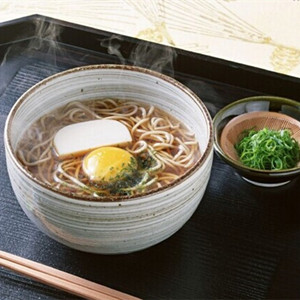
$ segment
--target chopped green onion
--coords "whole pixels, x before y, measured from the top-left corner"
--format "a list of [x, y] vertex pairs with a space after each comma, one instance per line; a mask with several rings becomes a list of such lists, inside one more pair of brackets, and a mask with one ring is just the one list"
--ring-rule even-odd
[[251, 168], [266, 170], [281, 170], [295, 167], [300, 160], [300, 148], [298, 143], [295, 139], [291, 137], [290, 131], [286, 129], [277, 131], [265, 128], [258, 131], [251, 129], [244, 132], [245, 136], [237, 143], [235, 144], [235, 148], [242, 163]]

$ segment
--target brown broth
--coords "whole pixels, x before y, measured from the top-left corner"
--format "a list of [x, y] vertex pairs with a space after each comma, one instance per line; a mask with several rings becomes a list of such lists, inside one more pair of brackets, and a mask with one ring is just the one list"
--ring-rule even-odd
[[[190, 169], [200, 157], [199, 145], [193, 134], [178, 120], [166, 112], [154, 107], [141, 103], [130, 101], [110, 99], [101, 99], [82, 102], [73, 102], [49, 113], [40, 118], [28, 128], [18, 144], [16, 155], [25, 168], [39, 181], [61, 192], [78, 196], [87, 197], [92, 196], [96, 197], [127, 196], [135, 195], [163, 187], [175, 181]], [[56, 155], [53, 146], [53, 137], [58, 130], [67, 125], [79, 122], [92, 120], [98, 118], [107, 118], [117, 120], [127, 126], [132, 135], [133, 141], [126, 149], [134, 156], [137, 162], [137, 168], [125, 174], [120, 178], [111, 182], [91, 182], [83, 171], [82, 166], [83, 155], [69, 159], [59, 160]], [[141, 146], [145, 146], [146, 142], [147, 148], [139, 153], [135, 153]]]

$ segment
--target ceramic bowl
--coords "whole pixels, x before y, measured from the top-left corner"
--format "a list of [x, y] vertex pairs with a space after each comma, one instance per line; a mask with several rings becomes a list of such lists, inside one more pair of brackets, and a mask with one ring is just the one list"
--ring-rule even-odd
[[214, 145], [216, 152], [222, 159], [236, 170], [244, 179], [253, 184], [266, 187], [273, 187], [283, 185], [300, 175], [300, 163], [293, 168], [284, 170], [262, 170], [250, 168], [241, 163], [235, 150], [234, 146], [239, 140], [243, 132], [252, 128], [259, 130], [265, 128], [276, 130], [285, 129], [289, 129], [293, 138], [300, 144], [300, 103], [286, 98], [267, 96], [256, 96], [239, 100], [232, 103], [221, 109], [215, 116], [213, 120], [214, 130]]
[[[31, 221], [35, 223], [39, 229], [55, 240], [73, 248], [88, 252], [107, 254], [128, 253], [149, 247], [164, 240], [176, 232], [185, 224], [195, 211], [202, 198], [209, 180], [212, 165], [213, 149], [212, 122], [208, 111], [202, 102], [194, 93], [177, 81], [164, 75], [143, 68], [119, 65], [93, 65], [68, 70], [50, 77], [37, 84], [20, 97], [12, 109], [7, 119], [5, 130], [5, 146], [8, 171], [12, 186], [19, 203]], [[151, 193], [127, 199], [121, 199], [97, 201], [91, 199], [87, 200], [57, 192], [32, 177], [20, 163], [15, 155], [16, 146], [20, 138], [29, 125], [46, 113], [75, 100], [88, 100], [107, 97], [129, 99], [154, 105], [172, 114], [192, 129], [197, 137], [202, 154], [201, 158], [189, 172], [171, 185]]]

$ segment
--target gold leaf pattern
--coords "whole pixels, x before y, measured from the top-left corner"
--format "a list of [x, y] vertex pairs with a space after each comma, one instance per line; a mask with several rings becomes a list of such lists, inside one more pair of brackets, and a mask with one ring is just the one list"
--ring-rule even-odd
[[[143, 40], [170, 45], [187, 50], [235, 61], [278, 72], [300, 77], [300, 63], [299, 58], [300, 46], [297, 35], [298, 31], [294, 30], [294, 36], [287, 38], [285, 32], [289, 32], [300, 26], [300, 1], [275, 1], [263, 0], [257, 1], [225, 0], [99, 0], [91, 0], [87, 2], [82, 0], [53, 0], [49, 1], [23, 0], [1, 0], [0, 9], [0, 22], [36, 13], [121, 34], [132, 36]], [[278, 22], [275, 14], [286, 17], [284, 22]], [[274, 27], [281, 35], [275, 34]], [[292, 13], [294, 18], [289, 18]]]
[[273, 66], [275, 71], [287, 74], [295, 67], [300, 64], [300, 51], [292, 48], [282, 47], [284, 46], [278, 46], [277, 48], [276, 46], [271, 56], [271, 62]]

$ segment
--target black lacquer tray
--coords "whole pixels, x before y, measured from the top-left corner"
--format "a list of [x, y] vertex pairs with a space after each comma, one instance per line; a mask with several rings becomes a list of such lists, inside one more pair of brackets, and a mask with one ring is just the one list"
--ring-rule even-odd
[[[174, 77], [195, 91], [207, 106], [212, 116], [226, 104], [243, 97], [265, 94], [288, 97], [300, 101], [300, 79], [282, 75], [243, 65], [110, 33], [36, 15], [0, 24], [0, 123], [1, 127], [0, 152], [0, 249], [34, 260], [145, 299], [196, 299], [219, 298], [225, 299], [300, 298], [300, 178], [284, 186], [271, 189], [256, 187], [245, 182], [227, 165], [215, 156], [211, 177], [206, 193], [196, 212], [181, 230], [167, 240], [151, 248], [131, 254], [109, 256], [84, 253], [66, 247], [52, 240], [39, 231], [23, 213], [12, 191], [6, 169], [3, 141], [4, 124], [10, 109], [19, 96], [35, 83], [50, 75], [72, 67], [90, 64], [114, 63], [133, 64], [158, 70]], [[36, 282], [0, 267], [0, 299], [79, 299], [68, 294]], [[156, 64], [158, 57], [165, 57], [161, 65]]]

